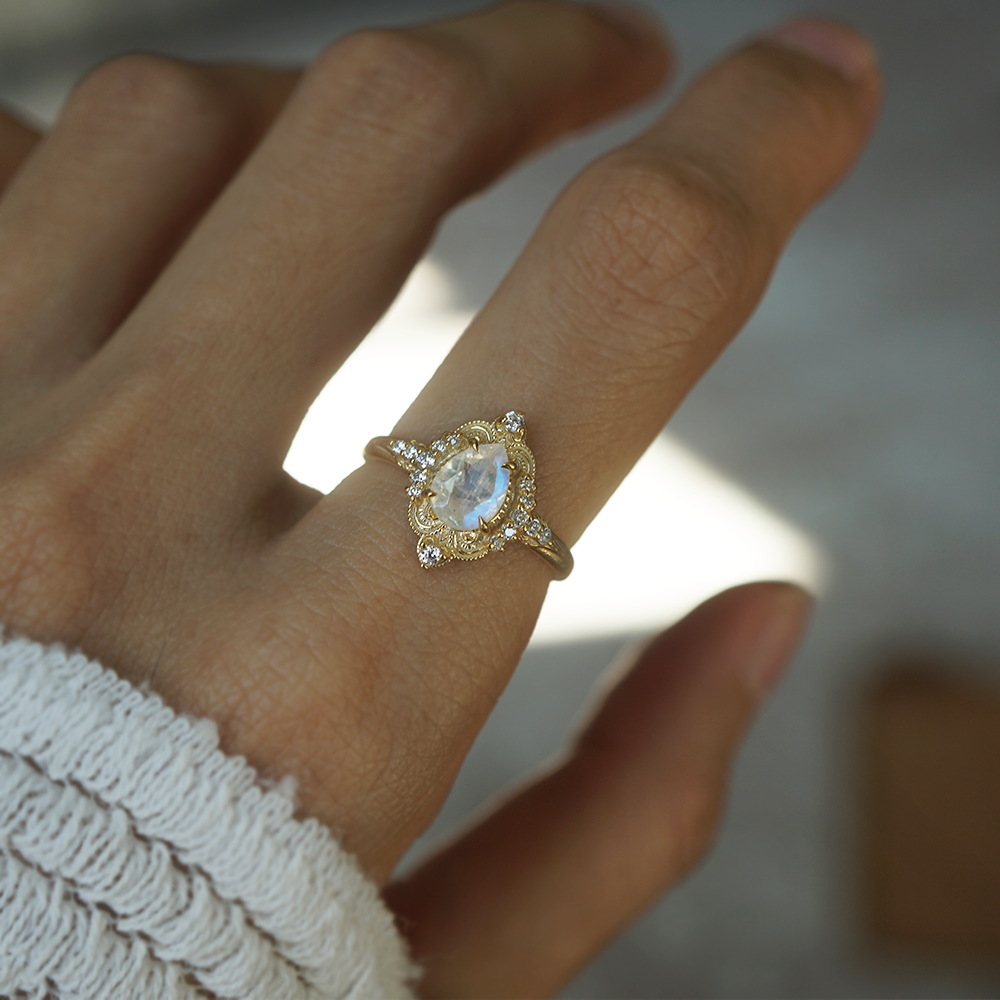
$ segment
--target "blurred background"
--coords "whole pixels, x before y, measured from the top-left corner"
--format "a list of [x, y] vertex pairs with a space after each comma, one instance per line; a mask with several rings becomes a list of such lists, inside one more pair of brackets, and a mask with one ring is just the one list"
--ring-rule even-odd
[[[569, 997], [990, 997], [1000, 992], [1000, 562], [1000, 6], [992, 0], [650, 0], [675, 34], [683, 65], [680, 84], [745, 37], [797, 12], [829, 12], [868, 31], [880, 50], [887, 86], [882, 122], [859, 168], [796, 235], [755, 318], [684, 406], [577, 548], [574, 578], [555, 587], [521, 667], [472, 754], [439, 821], [416, 852], [560, 745], [600, 672], [622, 649], [730, 583], [776, 575], [804, 582], [822, 595], [811, 630], [790, 674], [752, 733], [734, 776], [732, 800], [715, 849], [702, 866], [565, 990]], [[356, 465], [365, 439], [388, 429], [500, 278], [561, 186], [593, 156], [634, 134], [668, 99], [537, 158], [450, 217], [396, 305], [314, 407], [288, 458], [290, 472], [327, 490]], [[417, 20], [481, 6], [441, 0], [0, 0], [0, 98], [41, 122], [52, 121], [72, 83], [94, 62], [127, 50], [154, 50], [191, 58], [303, 63], [328, 41], [355, 27]], [[641, 493], [661, 505], [642, 560], [613, 551], [609, 523], [635, 520]], [[330, 428], [350, 409], [358, 440], [334, 447]], [[357, 385], [381, 387], [359, 399]]]

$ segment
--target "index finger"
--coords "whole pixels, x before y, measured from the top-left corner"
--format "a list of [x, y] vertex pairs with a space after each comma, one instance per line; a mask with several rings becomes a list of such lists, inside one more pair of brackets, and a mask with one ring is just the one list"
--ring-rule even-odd
[[[578, 537], [692, 386], [745, 321], [764, 290], [779, 253], [796, 222], [851, 166], [872, 127], [878, 104], [879, 80], [867, 41], [840, 25], [807, 23], [844, 57], [839, 68], [789, 46], [796, 32], [756, 41], [712, 68], [645, 135], [586, 169], [554, 206], [516, 266], [396, 427], [395, 437], [429, 442], [466, 421], [520, 409], [527, 417], [526, 437], [537, 459], [537, 512], [569, 543]], [[406, 477], [388, 464], [370, 463], [352, 475], [287, 536], [278, 554], [315, 567], [321, 579], [306, 571], [299, 585], [355, 630], [356, 640], [378, 661], [382, 697], [412, 715], [418, 709], [457, 764], [508, 678], [530, 634], [552, 570], [516, 543], [473, 564], [455, 563], [425, 572], [415, 559], [416, 538], [407, 523]], [[623, 544], [637, 544], [644, 531], [658, 530], [654, 498], [623, 531]]]
[[420, 438], [476, 415], [489, 416], [514, 407], [528, 415], [529, 438], [539, 459], [538, 491], [552, 524], [567, 541], [574, 542], [702, 374], [746, 322], [766, 288], [782, 248], [801, 218], [851, 167], [874, 124], [880, 86], [867, 41], [842, 26], [823, 24], [824, 30], [856, 50], [859, 63], [853, 79], [792, 47], [762, 38], [710, 69], [647, 133], [588, 167], [562, 195], [507, 279], [397, 425], [396, 436]]

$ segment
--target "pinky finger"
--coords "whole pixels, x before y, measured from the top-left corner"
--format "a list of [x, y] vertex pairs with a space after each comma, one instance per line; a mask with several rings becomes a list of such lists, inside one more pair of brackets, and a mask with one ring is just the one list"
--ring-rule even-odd
[[805, 623], [810, 599], [799, 589], [785, 584], [753, 584], [722, 592], [651, 643], [607, 695], [568, 754], [405, 879], [387, 888], [387, 897], [426, 972], [421, 993], [430, 997], [480, 996], [535, 997], [556, 993], [595, 953], [700, 857], [712, 837], [733, 755], [762, 695], [789, 658]]
[[40, 138], [38, 132], [30, 127], [9, 111], [0, 109], [0, 191], [1, 193]]

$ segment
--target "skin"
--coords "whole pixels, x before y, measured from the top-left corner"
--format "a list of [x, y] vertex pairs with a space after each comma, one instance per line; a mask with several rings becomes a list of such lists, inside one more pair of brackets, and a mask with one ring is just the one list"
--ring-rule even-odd
[[[324, 497], [286, 477], [281, 460], [310, 401], [391, 301], [446, 211], [535, 149], [651, 95], [670, 73], [670, 44], [652, 25], [627, 29], [593, 9], [548, 0], [521, 0], [434, 25], [357, 33], [333, 44], [302, 75], [241, 66], [192, 65], [154, 56], [126, 56], [98, 67], [76, 87], [60, 119], [44, 138], [8, 116], [0, 120], [0, 616], [10, 630], [78, 647], [135, 682], [148, 680], [175, 709], [216, 719], [224, 745], [270, 776], [296, 775], [302, 811], [330, 825], [384, 891], [425, 970], [426, 996], [537, 996], [557, 991], [606, 941], [700, 857], [711, 837], [732, 758], [758, 704], [790, 655], [808, 612], [808, 597], [785, 583], [754, 584], [720, 594], [617, 668], [566, 751], [403, 881], [388, 881], [401, 855], [432, 819], [527, 643], [551, 573], [521, 545], [479, 562], [425, 572], [417, 565], [397, 468], [372, 462]], [[571, 545], [754, 307], [792, 227], [850, 168], [874, 123], [880, 88], [876, 69], [864, 59], [850, 76], [790, 46], [757, 39], [710, 69], [643, 135], [585, 168], [554, 204], [510, 274], [391, 433], [426, 441], [471, 417], [525, 411], [547, 518]], [[866, 51], [850, 29], [831, 26], [844, 47]]]

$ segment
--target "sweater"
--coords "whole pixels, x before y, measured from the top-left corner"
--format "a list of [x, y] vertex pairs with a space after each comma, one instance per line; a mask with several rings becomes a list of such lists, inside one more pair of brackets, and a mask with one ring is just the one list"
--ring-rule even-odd
[[315, 819], [295, 819], [291, 780], [268, 787], [244, 760], [221, 752], [214, 723], [174, 713], [156, 694], [146, 694], [82, 654], [0, 633], [0, 995], [18, 999], [128, 1000], [315, 1000], [330, 998], [410, 997], [416, 973], [389, 911], [356, 862]]

